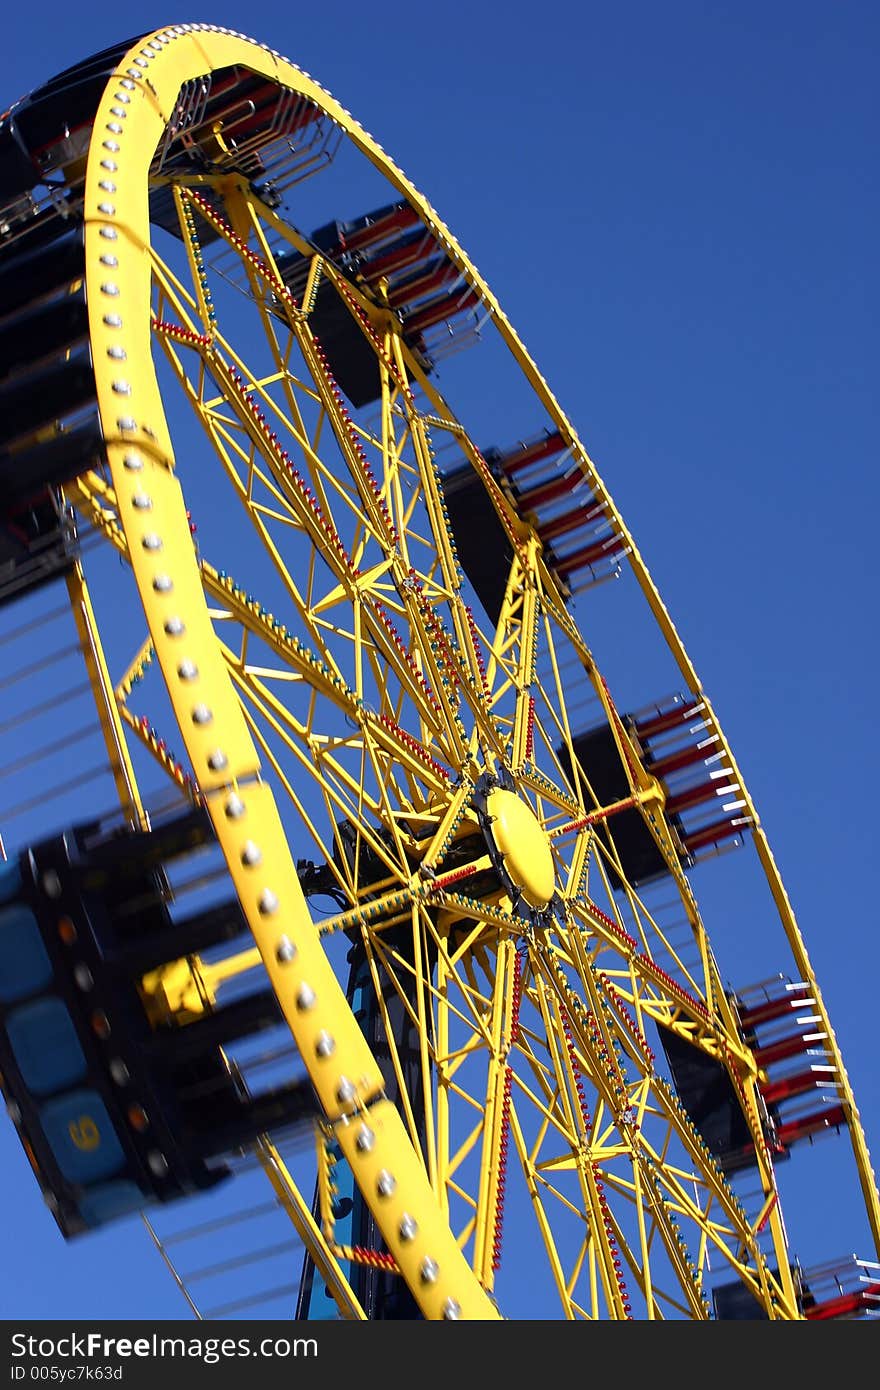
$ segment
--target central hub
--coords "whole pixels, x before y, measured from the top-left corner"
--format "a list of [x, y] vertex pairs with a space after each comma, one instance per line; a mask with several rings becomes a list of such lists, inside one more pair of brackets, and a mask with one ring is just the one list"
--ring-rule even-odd
[[555, 871], [552, 853], [547, 835], [534, 812], [516, 793], [502, 788], [493, 788], [486, 797], [487, 831], [501, 859], [506, 876], [525, 901], [534, 909], [545, 909], [549, 903], [555, 889]]

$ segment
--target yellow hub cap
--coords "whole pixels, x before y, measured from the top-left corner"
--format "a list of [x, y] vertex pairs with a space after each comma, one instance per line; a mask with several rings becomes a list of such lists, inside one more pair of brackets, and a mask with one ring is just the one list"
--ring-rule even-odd
[[490, 791], [486, 803], [489, 820], [489, 831], [503, 862], [506, 873], [528, 904], [535, 908], [546, 908], [554, 891], [555, 883], [554, 861], [546, 833], [531, 808], [513, 792], [499, 788]]

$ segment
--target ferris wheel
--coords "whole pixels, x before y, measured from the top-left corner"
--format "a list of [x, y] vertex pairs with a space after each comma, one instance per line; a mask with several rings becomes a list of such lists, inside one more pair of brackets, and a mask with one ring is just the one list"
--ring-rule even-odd
[[[796, 919], [736, 759], [631, 534], [570, 422], [476, 268], [426, 200], [334, 97], [275, 51], [215, 25], [176, 25], [108, 49], [59, 74], [0, 118], [0, 637], [4, 651], [0, 893], [0, 1077], [8, 1111], [53, 1219], [70, 1244], [139, 1213], [194, 1316], [221, 1319], [271, 1309], [302, 1320], [427, 1319], [813, 1319], [870, 1317], [880, 1305], [880, 1202], [854, 1095]], [[866, 1245], [852, 1257], [810, 1246], [802, 1212], [786, 1208], [786, 1170], [816, 1162], [856, 1196]], [[723, 962], [730, 884], [742, 874], [759, 894], [767, 969], [729, 984]], [[621, 634], [646, 646], [637, 682], [616, 673]]]

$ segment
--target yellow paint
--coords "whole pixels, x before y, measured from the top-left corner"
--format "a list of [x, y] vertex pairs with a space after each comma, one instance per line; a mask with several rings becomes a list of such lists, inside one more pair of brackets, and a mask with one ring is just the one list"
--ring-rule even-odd
[[534, 813], [524, 800], [511, 791], [496, 787], [487, 797], [487, 808], [490, 820], [490, 834], [503, 860], [505, 869], [515, 886], [519, 888], [523, 897], [533, 908], [545, 908], [555, 889], [555, 866], [547, 835]]
[[90, 1115], [83, 1115], [76, 1121], [71, 1121], [68, 1128], [71, 1139], [76, 1148], [85, 1152], [91, 1152], [98, 1148], [101, 1142], [99, 1128]]

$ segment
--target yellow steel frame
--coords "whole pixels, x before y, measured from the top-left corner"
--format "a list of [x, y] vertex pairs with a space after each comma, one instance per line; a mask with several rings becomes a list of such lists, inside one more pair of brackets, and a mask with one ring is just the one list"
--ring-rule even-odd
[[[183, 83], [236, 63], [311, 100], [411, 204], [482, 299], [504, 341], [626, 542], [629, 562], [689, 688], [705, 702], [706, 718], [741, 786], [743, 779], [652, 581], [591, 460], [486, 286], [429, 205], [330, 94], [276, 53], [209, 25], [159, 30], [124, 57], [97, 110], [85, 184], [85, 247], [90, 333], [109, 474], [88, 474], [70, 490], [76, 505], [131, 565], [149, 631], [135, 666], [154, 660], [163, 677], [191, 767], [260, 956], [323, 1110], [325, 1137], [338, 1143], [395, 1263], [425, 1317], [499, 1318], [493, 1294], [504, 1208], [503, 1154], [515, 1152], [565, 1317], [629, 1317], [628, 1278], [650, 1317], [710, 1317], [704, 1281], [710, 1255], [723, 1259], [775, 1319], [799, 1317], [772, 1168], [758, 1122], [754, 1060], [739, 1041], [702, 923], [663, 815], [662, 789], [645, 771], [529, 525], [517, 515], [448, 406], [409, 354], [394, 319], [314, 254], [301, 306], [287, 299], [266, 232], [310, 249], [235, 176], [213, 181], [224, 214], [187, 189], [173, 188], [192, 284], [186, 287], [150, 246], [148, 169]], [[194, 547], [151, 344], [159, 345], [277, 575], [307, 639], [294, 637]], [[481, 774], [507, 766], [546, 830], [558, 867], [562, 916], [540, 928], [519, 917], [506, 885], [470, 896], [467, 878], [491, 868], [485, 854], [443, 869], [450, 848], [479, 833], [473, 794]], [[674, 1029], [728, 1067], [751, 1123], [765, 1202], [760, 1221], [751, 1224], [674, 1095], [655, 1071], [643, 1030], [650, 1018]], [[481, 634], [465, 602], [431, 445], [442, 430], [483, 479], [516, 554], [495, 633]], [[608, 888], [615, 811], [639, 805], [676, 881], [699, 948], [700, 970], [691, 976], [633, 889], [622, 906]], [[304, 900], [274, 787], [293, 807], [313, 842], [333, 857], [308, 797], [317, 792], [329, 821], [346, 814], [359, 826], [358, 852], [375, 854], [388, 873], [363, 894], [355, 868], [337, 873], [352, 905], [316, 925]], [[331, 282], [374, 346], [383, 388], [378, 433], [368, 438], [348, 421], [309, 322], [319, 279]], [[567, 789], [554, 746], [573, 747], [558, 651], [572, 648], [601, 702], [631, 784], [628, 798], [602, 808], [586, 781]], [[339, 931], [360, 934], [381, 1016], [401, 1000], [419, 1040], [422, 1095], [408, 1098], [399, 1053], [390, 1048], [399, 1106], [353, 1015], [324, 946]], [[208, 225], [239, 257], [274, 369], [260, 377], [226, 338], [212, 308], [199, 251], [199, 226]], [[260, 1155], [345, 1317], [362, 1317], [327, 1232], [315, 1224], [276, 1152], [266, 1143]], [[113, 692], [95, 633], [91, 671], [125, 806], [143, 824], [121, 726], [146, 737], [129, 707], [132, 666]], [[818, 989], [814, 993], [839, 1077], [868, 1214], [880, 1246], [880, 1210], [856, 1109]], [[814, 977], [751, 799], [743, 791], [758, 850], [803, 978]], [[286, 563], [277, 535], [282, 527], [327, 562], [321, 580], [313, 557], [304, 589]], [[297, 444], [304, 476], [285, 469], [261, 414]], [[240, 646], [219, 641], [206, 600], [219, 604]], [[561, 1215], [579, 1227], [577, 1247], [562, 1248], [554, 1232]], [[312, 691], [305, 711], [279, 695], [279, 680]], [[322, 439], [333, 439], [349, 491], [322, 458]], [[320, 727], [320, 709], [349, 724], [345, 738]], [[539, 643], [554, 672], [546, 689], [536, 674]], [[271, 671], [248, 660], [257, 643], [278, 663]], [[191, 1006], [192, 976], [180, 984], [176, 1008]], [[758, 1240], [766, 1223], [778, 1275]], [[82, 588], [82, 632], [96, 629]], [[369, 829], [370, 816], [388, 830], [388, 842]], [[254, 966], [250, 951], [224, 972]], [[416, 1100], [426, 1116], [421, 1150]], [[581, 1080], [595, 1092], [588, 1110]]]

